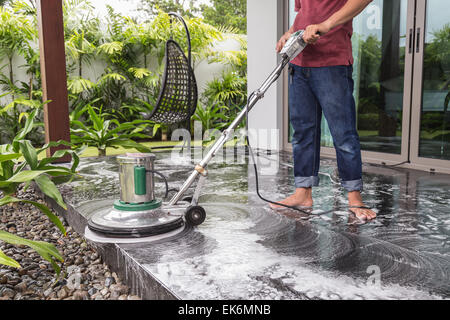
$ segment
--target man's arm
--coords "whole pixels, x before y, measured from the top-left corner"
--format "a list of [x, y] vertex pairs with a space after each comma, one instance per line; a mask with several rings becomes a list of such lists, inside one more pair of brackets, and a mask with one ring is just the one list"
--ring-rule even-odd
[[304, 33], [303, 38], [307, 43], [315, 43], [320, 37], [320, 35], [324, 35], [334, 28], [338, 26], [347, 22], [352, 19], [364, 10], [372, 0], [348, 0], [346, 4], [342, 8], [336, 12], [329, 18], [321, 23], [307, 26]]

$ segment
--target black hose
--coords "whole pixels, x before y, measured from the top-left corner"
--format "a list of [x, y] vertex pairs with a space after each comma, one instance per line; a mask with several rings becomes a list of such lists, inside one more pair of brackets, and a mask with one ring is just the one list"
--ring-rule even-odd
[[157, 175], [162, 178], [165, 184], [166, 190], [165, 194], [164, 199], [167, 199], [168, 197], [169, 191], [174, 190], [172, 189], [169, 190], [168, 181], [167, 183], [167, 178], [161, 173], [157, 171], [153, 170], [146, 170], [147, 173], [153, 173]]

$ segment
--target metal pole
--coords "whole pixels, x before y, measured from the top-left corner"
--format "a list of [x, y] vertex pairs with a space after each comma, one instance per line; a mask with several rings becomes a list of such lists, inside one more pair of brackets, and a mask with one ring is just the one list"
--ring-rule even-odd
[[221, 136], [206, 155], [199, 163], [183, 185], [177, 194], [170, 200], [169, 205], [175, 205], [181, 198], [201, 173], [206, 175], [206, 167], [208, 164], [216, 154], [230, 138], [234, 130], [238, 127], [241, 122], [258, 101], [264, 97], [264, 95], [273, 83], [278, 79], [286, 65], [289, 63], [289, 56], [283, 55], [282, 60], [276, 68], [263, 83], [260, 88], [251, 95], [247, 104], [244, 109], [240, 112], [236, 118], [227, 129], [223, 131]]

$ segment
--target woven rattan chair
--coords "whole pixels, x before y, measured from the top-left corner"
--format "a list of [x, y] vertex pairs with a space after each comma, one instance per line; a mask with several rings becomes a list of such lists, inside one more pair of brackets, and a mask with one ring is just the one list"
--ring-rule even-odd
[[166, 63], [161, 85], [161, 90], [156, 105], [152, 112], [147, 118], [157, 123], [168, 124], [173, 124], [183, 122], [188, 120], [188, 127], [190, 127], [190, 118], [195, 112], [197, 106], [198, 92], [196, 79], [191, 64], [191, 47], [190, 34], [186, 23], [180, 15], [171, 12], [169, 15], [177, 18], [183, 23], [186, 32], [188, 47], [188, 58], [184, 53], [178, 43], [171, 39], [166, 42], [164, 63]]

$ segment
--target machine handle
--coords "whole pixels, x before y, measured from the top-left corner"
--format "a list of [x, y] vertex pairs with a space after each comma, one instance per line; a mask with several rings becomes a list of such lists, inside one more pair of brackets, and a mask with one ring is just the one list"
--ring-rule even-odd
[[416, 45], [416, 53], [419, 53], [420, 51], [420, 30], [421, 32], [420, 28], [417, 28], [417, 32]]
[[409, 31], [409, 54], [413, 53], [412, 52], [413, 42], [413, 30], [412, 27]]
[[134, 184], [135, 194], [139, 196], [145, 195], [147, 194], [146, 185], [146, 175], [147, 171], [145, 167], [141, 166], [135, 166], [134, 169]]

